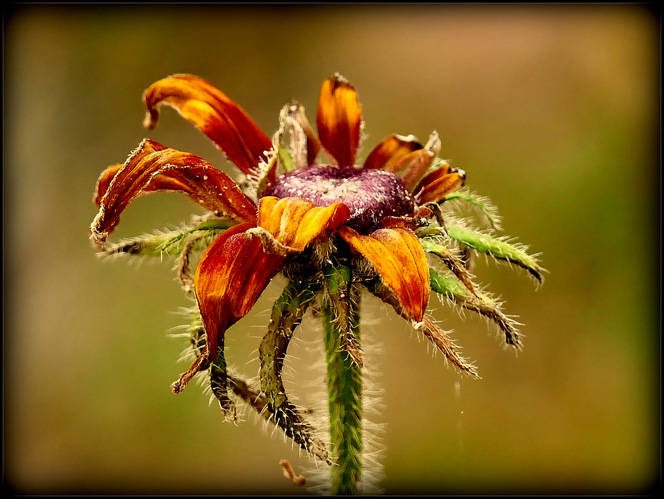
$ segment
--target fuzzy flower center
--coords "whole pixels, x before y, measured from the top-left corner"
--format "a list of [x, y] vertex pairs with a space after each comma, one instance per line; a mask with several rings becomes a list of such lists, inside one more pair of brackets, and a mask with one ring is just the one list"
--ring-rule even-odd
[[393, 173], [381, 170], [367, 170], [350, 167], [322, 166], [314, 166], [285, 173], [265, 190], [264, 195], [276, 196], [281, 198], [290, 197], [298, 197], [303, 198], [322, 208], [338, 202], [345, 203], [352, 215], [346, 225], [362, 233], [366, 234], [376, 229], [384, 217], [413, 215], [415, 207], [413, 199], [399, 178]]

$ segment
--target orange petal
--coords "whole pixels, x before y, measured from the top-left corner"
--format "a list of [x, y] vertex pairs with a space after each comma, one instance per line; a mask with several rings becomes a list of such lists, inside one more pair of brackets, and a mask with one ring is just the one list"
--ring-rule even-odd
[[417, 202], [421, 205], [430, 202], [439, 202], [448, 194], [462, 187], [465, 181], [465, 172], [460, 169], [451, 169], [445, 163], [442, 167], [432, 172], [424, 177], [413, 191]]
[[218, 345], [228, 328], [247, 314], [269, 282], [282, 268], [285, 258], [264, 251], [259, 239], [246, 237], [245, 231], [254, 225], [246, 223], [230, 228], [216, 238], [202, 255], [196, 271], [194, 280], [197, 300], [206, 331], [208, 351], [213, 359], [216, 354]]
[[146, 117], [146, 128], [153, 128], [157, 124], [159, 107], [165, 104], [174, 108], [184, 117], [190, 121], [209, 137], [222, 152], [244, 173], [249, 173], [265, 158], [264, 151], [270, 150], [272, 146], [270, 139], [247, 114], [244, 110], [213, 85], [202, 79], [192, 75], [179, 74], [165, 78], [154, 83], [145, 91], [143, 98], [148, 110]]
[[317, 116], [317, 127], [320, 140], [324, 148], [336, 161], [339, 166], [354, 166], [356, 154], [359, 144], [362, 113], [355, 89], [348, 81], [339, 74], [335, 74], [334, 76], [326, 79], [321, 88]]
[[[99, 207], [101, 200], [105, 194], [111, 182], [117, 173], [125, 164], [121, 163], [110, 166], [102, 172], [97, 182], [94, 195], [93, 200]], [[154, 177], [151, 182], [143, 189], [142, 194], [159, 190], [176, 191], [185, 190], [185, 186], [174, 179], [169, 178], [165, 175], [160, 174], [158, 179]]]
[[123, 163], [119, 163], [108, 167], [102, 172], [98, 179], [95, 187], [95, 191], [93, 197], [93, 202], [99, 206], [103, 197], [107, 190], [112, 180], [117, 173], [124, 165]]
[[299, 198], [279, 198], [267, 195], [260, 200], [258, 216], [258, 225], [268, 231], [278, 242], [295, 250], [302, 251], [312, 241], [322, 235], [336, 229], [350, 217], [350, 210], [344, 203], [335, 203], [327, 207], [317, 207], [309, 201]]
[[[241, 221], [254, 221], [256, 208], [252, 200], [245, 195], [230, 177], [217, 169], [198, 156], [168, 148], [156, 142], [146, 139], [139, 146], [129, 157], [110, 182], [100, 200], [100, 209], [91, 226], [92, 238], [97, 246], [103, 246], [106, 238], [119, 222], [120, 215], [135, 198], [144, 193], [162, 190], [174, 190], [183, 192], [210, 211]], [[98, 182], [98, 196], [112, 170], [107, 170], [108, 174], [102, 174], [101, 182]]]
[[403, 163], [405, 167], [405, 171], [401, 178], [404, 185], [408, 190], [412, 190], [429, 167], [440, 151], [441, 143], [438, 134], [434, 131], [430, 136], [428, 141], [424, 148], [408, 155], [412, 157], [402, 159], [399, 163]]
[[423, 148], [415, 136], [411, 135], [407, 136], [392, 134], [385, 139], [372, 150], [367, 157], [362, 168], [369, 169], [384, 169], [391, 172], [393, 165], [406, 155]]
[[389, 228], [379, 229], [367, 236], [360, 235], [352, 229], [343, 226], [338, 230], [341, 237], [364, 256], [374, 267], [384, 282], [394, 293], [408, 314], [418, 322], [422, 320], [428, 301], [430, 292], [429, 281], [429, 270], [425, 254], [419, 241], [415, 234], [410, 230], [402, 228]]

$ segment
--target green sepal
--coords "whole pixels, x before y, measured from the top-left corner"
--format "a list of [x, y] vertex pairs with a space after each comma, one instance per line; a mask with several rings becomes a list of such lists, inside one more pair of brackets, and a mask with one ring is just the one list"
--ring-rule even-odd
[[495, 207], [490, 203], [488, 199], [465, 191], [457, 191], [447, 194], [444, 200], [446, 202], [459, 200], [470, 204], [479, 210], [486, 218], [492, 228], [496, 229], [500, 229], [500, 218]]
[[523, 246], [512, 244], [501, 238], [496, 238], [484, 233], [474, 231], [455, 226], [451, 226], [447, 228], [447, 233], [450, 238], [475, 251], [486, 254], [500, 260], [513, 264], [526, 270], [541, 284], [543, 280], [543, 269], [538, 265], [537, 260], [526, 252]]
[[[417, 324], [413, 324], [456, 368], [474, 378], [480, 378], [474, 365], [462, 357], [459, 352], [457, 347], [446, 332], [436, 326], [431, 317], [425, 314], [423, 321]], [[396, 312], [406, 318], [407, 315], [395, 294], [384, 284], [380, 278], [376, 277], [362, 282], [368, 291], [387, 304], [393, 307]]]
[[268, 410], [271, 414], [273, 422], [283, 430], [285, 434], [306, 451], [329, 463], [329, 456], [324, 444], [310, 424], [304, 419], [296, 407], [288, 399], [281, 375], [286, 352], [294, 331], [301, 321], [306, 310], [320, 290], [322, 285], [317, 279], [303, 280], [294, 279], [289, 281], [281, 295], [273, 305], [271, 318], [268, 329], [259, 347], [261, 389], [265, 396]]
[[421, 238], [420, 242], [425, 252], [437, 255], [448, 267], [463, 284], [469, 292], [477, 296], [477, 292], [472, 282], [470, 274], [460, 259], [446, 246], [427, 238]]
[[477, 313], [495, 322], [504, 334], [506, 343], [517, 348], [521, 348], [521, 342], [513, 320], [506, 316], [500, 309], [500, 305], [488, 295], [480, 292], [471, 293], [463, 283], [455, 277], [446, 274], [435, 269], [430, 268], [430, 284], [432, 291], [444, 296], [454, 303], [466, 309]]
[[296, 166], [294, 161], [288, 149], [284, 146], [280, 146], [278, 149], [277, 154], [279, 161], [285, 172], [289, 172], [295, 170]]
[[197, 239], [194, 249], [198, 250], [208, 246], [212, 240], [218, 235], [229, 228], [237, 224], [237, 222], [227, 219], [216, 218], [208, 220], [191, 228], [186, 229], [172, 236], [161, 243], [156, 249], [160, 251], [162, 255], [176, 255], [181, 253], [186, 246], [188, 237], [192, 236]]
[[126, 239], [105, 248], [104, 253], [108, 255], [123, 255], [150, 257], [158, 257], [179, 255], [185, 248], [190, 237], [196, 238], [194, 250], [204, 249], [220, 233], [236, 224], [236, 222], [226, 219], [210, 219], [194, 227], [187, 228], [177, 231], [171, 231], [160, 233], [147, 234]]
[[164, 233], [147, 234], [130, 238], [124, 239], [115, 244], [109, 245], [104, 248], [104, 253], [108, 255], [127, 255], [134, 256], [157, 257], [176, 254], [178, 252], [164, 252], [162, 248], [164, 244], [180, 235], [180, 232], [172, 231]]
[[210, 366], [210, 385], [212, 392], [217, 399], [221, 410], [227, 421], [234, 421], [237, 419], [235, 405], [228, 395], [229, 381], [229, 377], [227, 371], [227, 365], [224, 352], [224, 340], [221, 339], [218, 346], [217, 355]]
[[265, 164], [265, 168], [261, 170], [261, 176], [258, 180], [256, 189], [258, 197], [260, 197], [265, 189], [268, 185], [268, 179], [271, 173], [277, 166], [278, 154], [274, 154], [274, 147], [270, 152], [269, 159], [266, 164], [262, 163], [261, 165]]

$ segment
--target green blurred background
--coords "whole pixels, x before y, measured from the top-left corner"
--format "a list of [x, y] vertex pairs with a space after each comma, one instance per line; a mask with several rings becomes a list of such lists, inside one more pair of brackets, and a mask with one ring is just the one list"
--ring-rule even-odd
[[[367, 311], [377, 325], [364, 333], [382, 347], [378, 385], [384, 390], [379, 420], [386, 424], [383, 487], [387, 493], [640, 493], [659, 479], [659, 110], [659, 18], [643, 6], [365, 5], [260, 6], [99, 6], [77, 7], [34, 5], [5, 11], [4, 286], [4, 459], [6, 484], [19, 493], [307, 494], [284, 479], [277, 461], [286, 458], [302, 473], [309, 461], [253, 417], [237, 425], [226, 423], [196, 385], [175, 397], [168, 386], [187, 365], [175, 363], [186, 342], [164, 335], [184, 321], [174, 311], [189, 305], [174, 278], [171, 261], [130, 265], [99, 260], [89, 244], [87, 230], [96, 211], [91, 199], [96, 178], [107, 165], [124, 160], [144, 136], [199, 155], [232, 174], [232, 167], [204, 136], [170, 110], [165, 111], [157, 130], [143, 130], [142, 92], [151, 82], [178, 71], [201, 75], [239, 102], [268, 134], [276, 130], [279, 109], [292, 97], [303, 103], [313, 119], [321, 81], [338, 70], [358, 88], [368, 135], [361, 158], [388, 133], [415, 134], [424, 140], [436, 128], [442, 140], [442, 156], [466, 171], [468, 188], [493, 200], [503, 217], [504, 232], [529, 245], [550, 272], [538, 292], [526, 274], [479, 259], [475, 273], [524, 325], [525, 349], [518, 356], [502, 347], [497, 333], [482, 320], [433, 303], [434, 315], [479, 366], [481, 381], [460, 377], [391, 311], [368, 299]], [[201, 210], [184, 196], [165, 194], [140, 198], [127, 211], [114, 239], [182, 223]], [[231, 329], [228, 350], [246, 376], [257, 374], [256, 348], [277, 288], [270, 286], [252, 313]], [[313, 381], [293, 361], [288, 381], [294, 392]], [[315, 327], [300, 331], [302, 356], [320, 342]]]

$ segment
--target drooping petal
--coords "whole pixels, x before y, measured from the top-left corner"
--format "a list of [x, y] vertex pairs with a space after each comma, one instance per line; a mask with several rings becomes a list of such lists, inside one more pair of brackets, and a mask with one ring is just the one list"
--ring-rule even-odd
[[165, 78], [154, 83], [144, 92], [143, 99], [148, 110], [145, 123], [147, 128], [153, 128], [158, 121], [159, 107], [164, 104], [173, 107], [184, 117], [195, 125], [212, 140], [219, 149], [244, 173], [248, 173], [265, 159], [264, 151], [268, 151], [272, 146], [270, 138], [263, 132], [241, 107], [213, 85], [194, 75], [178, 74]]
[[424, 147], [414, 135], [403, 136], [398, 134], [392, 134], [379, 143], [368, 155], [364, 163], [363, 168], [368, 169], [384, 169], [388, 171], [392, 171], [392, 166], [405, 156]]
[[344, 78], [338, 74], [326, 79], [321, 88], [317, 116], [317, 125], [319, 138], [324, 148], [336, 161], [339, 166], [354, 166], [357, 150], [359, 145], [362, 116], [361, 107], [354, 87]]
[[420, 204], [424, 204], [430, 202], [438, 202], [443, 199], [446, 195], [462, 187], [465, 181], [465, 174], [464, 170], [458, 169], [450, 169], [448, 165], [444, 163], [441, 167], [426, 175], [418, 184], [413, 191], [416, 201]]
[[429, 285], [429, 269], [424, 252], [417, 237], [411, 230], [402, 228], [389, 228], [379, 229], [366, 236], [360, 235], [352, 229], [342, 225], [339, 230], [341, 237], [364, 256], [375, 268], [382, 279], [397, 297], [408, 314], [418, 322], [422, 320], [428, 301], [430, 292]]
[[99, 207], [101, 200], [106, 192], [111, 182], [114, 177], [124, 164], [120, 162], [119, 164], [115, 164], [108, 167], [102, 172], [97, 181], [93, 197], [93, 202]]
[[163, 190], [179, 182], [185, 187], [185, 193], [204, 207], [213, 212], [218, 216], [225, 216], [240, 221], [254, 221], [256, 208], [252, 199], [248, 197], [230, 177], [195, 155], [186, 153], [182, 158], [182, 162], [174, 163], [171, 159], [154, 177], [146, 187], [150, 188], [154, 186], [156, 190]]
[[92, 241], [99, 247], [103, 246], [108, 235], [118, 224], [120, 215], [135, 198], [144, 193], [165, 190], [173, 190], [183, 192], [210, 211], [241, 221], [255, 221], [255, 206], [252, 200], [245, 195], [231, 178], [196, 155], [168, 148], [156, 142], [145, 139], [131, 155], [106, 186], [105, 193], [100, 194], [114, 167], [98, 182], [99, 211], [91, 226]]
[[217, 352], [217, 346], [228, 328], [247, 314], [269, 282], [282, 268], [285, 258], [276, 254], [265, 252], [259, 239], [247, 237], [246, 232], [253, 224], [246, 223], [230, 228], [215, 239], [201, 257], [194, 278], [197, 300], [206, 331], [208, 352]]
[[302, 251], [312, 241], [322, 235], [336, 229], [350, 217], [350, 210], [344, 203], [335, 203], [327, 207], [318, 207], [303, 198], [280, 198], [272, 196], [265, 196], [260, 201], [258, 215], [258, 225], [272, 235], [279, 243], [296, 251]]
[[[124, 162], [110, 166], [104, 170], [98, 179], [95, 190], [93, 200], [95, 204], [100, 205], [102, 199], [109, 187], [111, 182], [120, 169], [124, 166]], [[185, 189], [184, 185], [174, 179], [169, 178], [165, 175], [159, 175], [159, 178], [154, 179], [143, 189], [142, 194], [153, 192], [160, 190], [169, 191], [177, 191]]]

